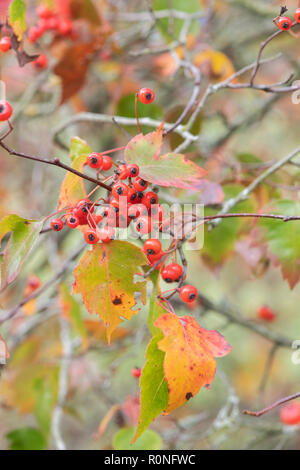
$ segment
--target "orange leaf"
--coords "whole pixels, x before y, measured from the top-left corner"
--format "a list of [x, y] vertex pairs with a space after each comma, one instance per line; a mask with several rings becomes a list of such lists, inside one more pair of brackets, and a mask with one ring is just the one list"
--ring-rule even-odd
[[165, 378], [168, 384], [169, 396], [168, 404], [165, 413], [169, 413], [197, 394], [204, 385], [208, 389], [214, 379], [216, 368], [216, 362], [214, 357], [221, 357], [226, 355], [231, 351], [231, 347], [220, 333], [214, 330], [207, 330], [199, 326], [193, 317], [188, 316], [180, 317], [170, 314], [164, 314], [156, 320], [155, 325], [162, 330], [164, 337], [158, 344], [159, 349], [165, 353], [164, 364], [164, 370]]
[[225, 54], [221, 52], [208, 49], [196, 55], [194, 59], [194, 64], [199, 67], [204, 74], [217, 81], [221, 81], [225, 80], [234, 74], [235, 70], [233, 65], [229, 58]]

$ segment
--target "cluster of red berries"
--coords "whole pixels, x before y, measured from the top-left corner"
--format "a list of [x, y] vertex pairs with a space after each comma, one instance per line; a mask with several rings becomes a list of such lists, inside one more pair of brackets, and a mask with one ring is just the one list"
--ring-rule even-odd
[[[286, 31], [290, 30], [293, 24], [293, 22], [291, 18], [287, 16], [278, 16], [274, 21], [278, 28], [284, 31]], [[295, 11], [294, 15], [295, 21], [298, 23], [300, 23], [300, 8], [299, 8]]]
[[10, 103], [4, 100], [0, 100], [0, 122], [3, 122], [9, 120], [13, 112], [13, 109]]
[[30, 42], [34, 43], [48, 31], [53, 31], [56, 35], [67, 36], [73, 39], [74, 37], [74, 33], [72, 21], [66, 18], [61, 17], [54, 11], [50, 9], [43, 5], [40, 5], [37, 10], [37, 14], [39, 18], [38, 22], [36, 26], [31, 27], [28, 33], [28, 38]]
[[8, 36], [3, 36], [0, 40], [0, 51], [6, 53], [4, 52], [8, 52], [11, 48], [11, 38]]

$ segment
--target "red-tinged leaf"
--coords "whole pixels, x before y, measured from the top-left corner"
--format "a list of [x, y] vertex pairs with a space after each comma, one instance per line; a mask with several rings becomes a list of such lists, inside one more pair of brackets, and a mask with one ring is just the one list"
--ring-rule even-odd
[[[74, 205], [81, 199], [86, 198], [86, 191], [84, 185], [83, 179], [78, 176], [74, 174], [69, 172], [66, 175], [62, 183], [60, 190], [58, 209], [59, 211], [65, 207]], [[92, 151], [86, 142], [77, 137], [73, 137], [71, 142], [70, 157], [72, 161], [71, 167], [81, 172], [83, 172], [84, 165], [86, 161], [88, 154]]]
[[138, 308], [133, 310], [137, 303], [136, 295], [140, 294], [142, 303], [146, 303], [146, 281], [140, 281], [136, 279], [138, 274], [142, 272], [140, 267], [147, 264], [146, 258], [142, 250], [135, 245], [125, 241], [119, 241], [115, 240], [107, 244], [101, 244], [95, 245], [91, 251], [86, 251], [82, 257], [74, 271], [75, 281], [73, 288], [75, 293], [80, 293], [84, 304], [88, 311], [92, 314], [98, 314], [105, 324], [107, 328], [107, 337], [109, 342], [112, 333], [124, 319], [129, 319], [135, 314], [139, 312]]
[[[299, 221], [285, 222], [268, 219], [264, 219], [261, 223], [265, 230], [265, 237], [268, 243], [268, 250], [273, 257], [275, 257], [275, 265], [280, 265], [283, 277], [283, 278], [287, 280], [292, 290], [300, 279], [300, 226]], [[298, 216], [300, 213], [300, 203], [294, 201], [284, 200], [278, 202], [275, 211], [273, 207], [271, 212], [282, 214], [289, 216]]]
[[0, 247], [2, 239], [5, 235], [10, 234], [10, 235], [3, 252], [0, 256], [0, 292], [9, 284], [13, 282], [17, 276], [25, 260], [35, 244], [38, 238], [44, 222], [43, 220], [29, 220], [22, 218], [17, 215], [11, 214], [0, 219]]
[[180, 154], [170, 153], [160, 156], [160, 152], [162, 147], [162, 130], [161, 128], [156, 131], [145, 135], [140, 134], [134, 137], [128, 144], [125, 150], [125, 158], [128, 163], [134, 163], [140, 165], [140, 176], [151, 183], [166, 187], [170, 186], [189, 189], [193, 187], [207, 172], [193, 162], [185, 158], [185, 156]]
[[158, 346], [161, 351], [165, 352], [164, 365], [164, 374], [168, 385], [169, 397], [168, 404], [164, 412], [167, 414], [174, 410], [191, 398], [196, 395], [203, 386], [209, 388], [214, 378], [216, 369], [216, 362], [214, 357], [221, 357], [226, 355], [231, 351], [231, 347], [222, 335], [216, 331], [212, 330], [207, 330], [199, 326], [195, 319], [189, 316], [181, 317], [170, 314], [165, 314], [156, 320], [155, 325], [163, 331], [164, 338], [158, 342]]

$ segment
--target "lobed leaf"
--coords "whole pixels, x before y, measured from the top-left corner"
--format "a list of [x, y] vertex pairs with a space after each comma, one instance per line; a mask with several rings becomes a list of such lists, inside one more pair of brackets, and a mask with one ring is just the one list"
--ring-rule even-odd
[[169, 399], [167, 406], [164, 411], [167, 414], [174, 410], [191, 398], [196, 395], [203, 386], [209, 388], [214, 378], [216, 369], [216, 362], [214, 357], [221, 357], [226, 355], [231, 351], [231, 347], [222, 335], [214, 330], [207, 330], [199, 326], [195, 319], [189, 316], [179, 317], [172, 314], [165, 314], [156, 320], [155, 325], [160, 328], [164, 336], [158, 343], [158, 348], [165, 353], [164, 364], [164, 373], [168, 386]]
[[134, 276], [141, 272], [141, 266], [147, 264], [147, 260], [142, 250], [135, 245], [125, 241], [119, 241], [115, 240], [107, 244], [96, 244], [91, 251], [86, 251], [80, 260], [78, 266], [74, 269], [75, 282], [73, 288], [74, 293], [80, 293], [84, 304], [87, 309], [91, 314], [96, 313], [103, 320], [107, 328], [107, 337], [109, 342], [112, 333], [124, 319], [130, 319], [133, 315], [138, 313], [139, 309], [133, 310], [136, 305], [136, 300], [135, 295], [140, 294], [141, 300], [145, 305], [146, 299], [146, 281], [135, 281]]
[[127, 145], [125, 151], [125, 158], [128, 163], [134, 163], [140, 165], [140, 176], [151, 183], [167, 187], [169, 186], [188, 189], [193, 187], [207, 172], [191, 161], [187, 159], [181, 154], [170, 153], [160, 156], [160, 152], [162, 147], [162, 130], [160, 127], [157, 131], [144, 135], [140, 134], [131, 139]]

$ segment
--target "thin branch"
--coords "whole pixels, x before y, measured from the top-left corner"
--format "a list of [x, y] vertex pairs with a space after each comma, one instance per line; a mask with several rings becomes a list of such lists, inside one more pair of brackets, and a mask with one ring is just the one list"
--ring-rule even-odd
[[279, 400], [265, 408], [261, 410], [256, 412], [254, 411], [244, 410], [243, 413], [244, 414], [256, 417], [259, 417], [269, 412], [275, 408], [290, 401], [300, 398], [300, 392], [286, 397], [285, 397]]

